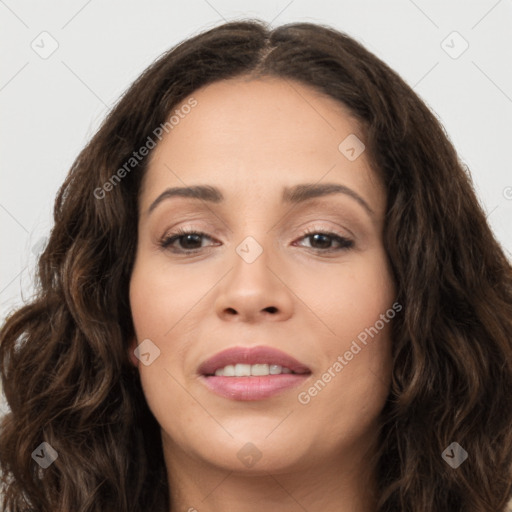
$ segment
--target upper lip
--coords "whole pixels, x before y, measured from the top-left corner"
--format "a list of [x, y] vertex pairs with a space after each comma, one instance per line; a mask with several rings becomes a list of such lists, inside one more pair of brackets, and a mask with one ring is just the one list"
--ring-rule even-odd
[[291, 356], [277, 349], [266, 346], [257, 346], [253, 347], [234, 347], [221, 351], [205, 361], [198, 367], [198, 373], [204, 375], [213, 375], [217, 369], [222, 368], [228, 365], [240, 364], [269, 364], [278, 365], [288, 368], [293, 372], [298, 373], [312, 373], [308, 367]]

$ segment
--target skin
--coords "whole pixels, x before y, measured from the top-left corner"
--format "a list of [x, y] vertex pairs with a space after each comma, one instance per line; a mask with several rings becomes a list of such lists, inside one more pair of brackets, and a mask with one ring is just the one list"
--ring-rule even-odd
[[[340, 103], [304, 85], [279, 79], [236, 78], [208, 85], [192, 94], [198, 103], [153, 150], [140, 194], [137, 255], [130, 284], [130, 301], [136, 335], [131, 344], [130, 358], [138, 366], [146, 400], [161, 428], [169, 484], [172, 491], [171, 511], [252, 511], [256, 510], [369, 512], [375, 510], [375, 476], [370, 457], [377, 447], [378, 419], [389, 390], [391, 367], [390, 323], [383, 328], [307, 405], [298, 401], [299, 392], [307, 391], [349, 348], [360, 332], [373, 325], [392, 305], [396, 293], [382, 239], [386, 195], [364, 152], [351, 162], [337, 148], [350, 133], [364, 140], [357, 123]], [[196, 370], [202, 362], [227, 347], [269, 345], [292, 355], [311, 369], [312, 375], [300, 386], [263, 401], [235, 401], [214, 394], [201, 383]], [[330, 194], [295, 206], [281, 202], [282, 187], [299, 184], [329, 182], [348, 186], [369, 204], [373, 215], [349, 194]], [[161, 201], [149, 215], [148, 207], [167, 187], [207, 184], [219, 187], [226, 200], [215, 204], [192, 198], [175, 197]], [[179, 254], [160, 247], [158, 242], [179, 227], [196, 229], [209, 236], [173, 242], [175, 250], [200, 247], [195, 254]], [[160, 350], [159, 357], [146, 367], [132, 353], [143, 339], [150, 339]], [[254, 238], [264, 251], [253, 263], [247, 263], [235, 250], [248, 235]], [[333, 232], [354, 242], [353, 248], [339, 250], [335, 238], [317, 241], [303, 234], [310, 227], [314, 233]], [[262, 455], [250, 468], [236, 454], [250, 441]]]

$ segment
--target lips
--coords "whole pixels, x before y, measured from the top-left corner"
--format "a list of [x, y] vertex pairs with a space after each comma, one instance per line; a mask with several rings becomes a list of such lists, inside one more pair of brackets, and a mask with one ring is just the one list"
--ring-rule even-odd
[[[210, 391], [217, 395], [230, 400], [243, 401], [255, 401], [269, 399], [304, 384], [312, 374], [311, 370], [305, 365], [286, 353], [271, 347], [259, 346], [255, 347], [234, 347], [220, 352], [203, 362], [198, 369], [201, 383]], [[216, 370], [235, 365], [266, 365], [277, 367], [287, 368], [292, 372], [259, 376], [251, 374], [244, 376], [231, 376], [215, 375]]]
[[260, 364], [279, 365], [290, 369], [293, 373], [300, 374], [308, 374], [312, 372], [308, 367], [291, 356], [279, 350], [265, 346], [259, 346], [255, 347], [235, 347], [227, 349], [216, 354], [202, 363], [198, 369], [198, 373], [203, 376], [209, 377], [214, 375], [216, 370], [229, 365], [244, 364]]

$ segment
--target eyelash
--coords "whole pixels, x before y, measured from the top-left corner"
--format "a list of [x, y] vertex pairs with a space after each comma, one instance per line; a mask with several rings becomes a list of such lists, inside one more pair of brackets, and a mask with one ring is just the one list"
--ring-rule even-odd
[[[212, 239], [205, 233], [191, 229], [191, 230], [180, 228], [164, 237], [160, 240], [159, 245], [162, 249], [181, 254], [194, 254], [199, 252], [202, 248], [188, 250], [184, 249], [174, 249], [170, 247], [174, 242], [188, 235], [196, 235]], [[312, 228], [303, 233], [301, 239], [308, 238], [315, 234], [320, 234], [331, 238], [340, 244], [340, 247], [327, 249], [309, 248], [316, 252], [329, 253], [348, 250], [354, 247], [354, 242], [333, 232], [324, 231], [314, 228]]]

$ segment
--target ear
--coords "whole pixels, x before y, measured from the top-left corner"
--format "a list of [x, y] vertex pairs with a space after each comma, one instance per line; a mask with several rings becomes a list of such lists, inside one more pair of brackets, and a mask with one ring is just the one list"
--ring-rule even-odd
[[138, 345], [136, 337], [134, 336], [130, 342], [129, 347], [129, 359], [135, 368], [139, 368], [139, 359], [135, 356], [134, 351]]

